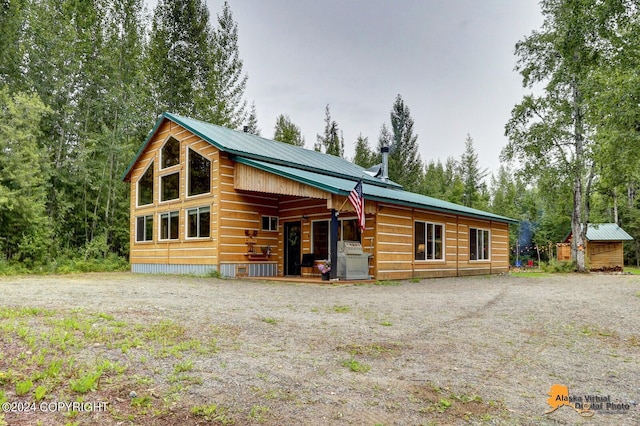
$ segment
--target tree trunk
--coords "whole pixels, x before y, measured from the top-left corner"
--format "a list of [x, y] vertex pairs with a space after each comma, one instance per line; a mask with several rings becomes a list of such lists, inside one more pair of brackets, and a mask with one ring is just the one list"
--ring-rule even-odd
[[581, 104], [581, 96], [580, 89], [574, 80], [573, 85], [573, 120], [574, 130], [573, 135], [575, 147], [575, 164], [573, 169], [574, 175], [573, 202], [573, 209], [571, 221], [572, 233], [572, 256], [575, 261], [578, 272], [587, 272], [585, 254], [585, 240], [587, 221], [582, 219], [583, 213], [582, 208], [585, 196], [582, 181], [585, 170], [584, 135], [583, 120]]

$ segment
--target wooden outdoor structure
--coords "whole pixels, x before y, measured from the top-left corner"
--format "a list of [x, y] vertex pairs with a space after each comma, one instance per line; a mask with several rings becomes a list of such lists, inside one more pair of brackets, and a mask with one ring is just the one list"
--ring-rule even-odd
[[[590, 270], [601, 270], [622, 269], [624, 266], [624, 259], [623, 242], [634, 239], [616, 224], [610, 223], [604, 224], [588, 224], [587, 235], [584, 248], [589, 266]], [[569, 234], [562, 243], [557, 243], [557, 258], [561, 261], [571, 261], [571, 234]]]
[[[227, 277], [292, 276], [300, 274], [299, 262], [304, 253], [316, 253], [316, 262], [329, 260], [326, 239], [333, 239], [327, 230], [334, 214], [339, 227], [338, 239], [352, 240], [358, 238], [365, 253], [369, 253], [369, 273], [373, 279], [402, 279], [503, 273], [509, 270], [508, 227], [511, 219], [402, 191], [396, 184], [369, 179], [365, 200], [366, 229], [360, 233], [354, 232], [355, 210], [345, 198], [359, 176], [346, 180], [340, 176], [326, 176], [323, 170], [302, 166], [297, 170], [264, 154], [259, 159], [238, 152], [234, 145], [227, 150], [221, 138], [228, 138], [230, 147], [237, 137], [244, 143], [255, 142], [256, 137], [166, 113], [160, 119], [122, 178], [131, 184], [130, 261], [133, 272], [166, 273], [206, 273], [214, 270]], [[325, 153], [295, 151], [293, 156], [313, 156], [313, 162], [324, 159]], [[327, 161], [347, 161], [330, 156]], [[277, 144], [260, 138], [260, 143]], [[199, 190], [193, 192], [194, 181]], [[173, 163], [165, 158], [174, 156]], [[353, 175], [362, 173], [357, 168]]]

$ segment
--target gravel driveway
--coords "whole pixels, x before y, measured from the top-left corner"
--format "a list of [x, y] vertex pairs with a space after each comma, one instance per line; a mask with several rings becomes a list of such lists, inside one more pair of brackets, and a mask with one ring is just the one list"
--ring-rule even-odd
[[[580, 424], [631, 425], [640, 423], [640, 277], [629, 275], [555, 275], [535, 277], [501, 276], [427, 280], [376, 285], [342, 285], [226, 280], [208, 278], [111, 273], [62, 276], [1, 277], [0, 281], [1, 307], [39, 307], [66, 312], [79, 308], [87, 312], [101, 312], [123, 321], [140, 323], [170, 320], [183, 326], [193, 336], [215, 334], [219, 349], [214, 353], [193, 355], [193, 373], [200, 380], [186, 387], [178, 403], [186, 408], [211, 402], [227, 409], [227, 420], [236, 424], [385, 425], [448, 424]], [[549, 392], [553, 384], [567, 385], [571, 399], [597, 397], [619, 405], [592, 410], [593, 417], [583, 417], [571, 407], [562, 406], [547, 415]], [[148, 421], [144, 424], [204, 424], [206, 419], [187, 415], [181, 420], [176, 416]], [[168, 386], [161, 376], [163, 358], [144, 360], [159, 377], [152, 377], [156, 394]], [[134, 350], [127, 357], [131, 373], [138, 368]]]

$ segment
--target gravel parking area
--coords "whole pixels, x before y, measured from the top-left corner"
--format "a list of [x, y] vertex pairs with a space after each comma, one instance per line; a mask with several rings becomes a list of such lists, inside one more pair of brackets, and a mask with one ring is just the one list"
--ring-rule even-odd
[[[131, 324], [171, 321], [184, 327], [189, 336], [216, 337], [217, 351], [185, 354], [193, 362], [190, 374], [199, 378], [186, 386], [169, 411], [140, 421], [100, 417], [100, 424], [204, 424], [208, 423], [342, 425], [493, 424], [552, 425], [565, 424], [640, 425], [640, 276], [603, 274], [477, 277], [396, 282], [385, 285], [345, 285], [226, 280], [208, 278], [111, 273], [62, 276], [0, 277], [0, 307], [34, 307], [63, 312], [99, 312]], [[127, 365], [127, 375], [147, 374], [149, 393], [159, 400], [170, 386], [163, 371], [168, 358], [144, 356], [134, 350], [118, 355]], [[593, 403], [591, 414], [564, 405], [547, 415], [549, 392], [553, 384], [567, 385], [572, 402], [603, 401], [602, 408]], [[191, 414], [190, 407], [213, 403], [226, 409], [224, 418], [215, 419]], [[18, 415], [6, 415], [7, 424], [28, 424]], [[0, 351], [0, 374], [9, 361]], [[4, 388], [6, 399], [13, 399], [12, 388]], [[87, 401], [100, 396], [99, 392], [84, 397]], [[126, 395], [111, 404], [127, 403]]]

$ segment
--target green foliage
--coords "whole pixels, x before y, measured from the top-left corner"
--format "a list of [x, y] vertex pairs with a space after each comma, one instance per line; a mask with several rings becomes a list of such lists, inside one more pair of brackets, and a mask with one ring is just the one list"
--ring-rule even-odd
[[76, 379], [71, 379], [69, 383], [71, 390], [78, 393], [86, 393], [97, 389], [99, 385], [99, 381], [102, 375], [101, 369], [96, 371], [92, 371], [86, 372], [82, 375]]
[[369, 145], [368, 138], [364, 137], [360, 134], [356, 141], [355, 150], [355, 154], [353, 159], [353, 163], [360, 166], [364, 168], [369, 168], [373, 166], [377, 163], [377, 157], [376, 153], [372, 152]]
[[15, 391], [18, 396], [27, 394], [31, 390], [33, 386], [33, 382], [30, 380], [25, 380], [23, 381], [19, 381], [16, 383], [16, 387]]
[[0, 170], [0, 250], [4, 259], [20, 261], [28, 265], [45, 260], [50, 250], [51, 230], [45, 204], [46, 184], [46, 172], [43, 167], [44, 159], [38, 142], [41, 137], [40, 123], [44, 115], [50, 112], [36, 95], [10, 94], [6, 86], [0, 89]]
[[304, 138], [299, 127], [293, 123], [288, 115], [281, 115], [277, 116], [273, 139], [282, 142], [297, 146], [304, 146], [305, 142]]
[[344, 140], [342, 136], [342, 132], [339, 130], [337, 122], [331, 118], [329, 105], [327, 104], [325, 108], [325, 129], [323, 135], [317, 135], [317, 141], [314, 145], [314, 150], [340, 157], [344, 157]]
[[192, 414], [203, 417], [205, 421], [212, 422], [217, 422], [224, 425], [234, 424], [235, 423], [232, 418], [227, 415], [228, 410], [215, 404], [210, 404], [206, 405], [200, 405], [192, 407], [191, 412]]
[[260, 130], [258, 127], [257, 116], [257, 112], [255, 102], [251, 104], [251, 109], [245, 126], [247, 134], [249, 133], [260, 136]]
[[379, 140], [379, 147], [386, 146], [390, 147], [389, 158], [389, 168], [388, 173], [391, 180], [403, 185], [404, 189], [409, 191], [416, 192], [420, 189], [421, 183], [423, 179], [423, 167], [418, 150], [417, 135], [413, 134], [414, 119], [411, 116], [409, 107], [405, 104], [401, 96], [398, 93], [390, 113], [390, 119], [392, 132], [390, 134], [383, 124]]
[[[570, 218], [574, 244], [572, 248], [578, 270], [586, 270], [585, 255], [575, 247], [583, 244], [584, 234], [583, 224], [590, 219], [594, 188], [616, 194], [615, 187], [624, 181], [629, 182], [629, 171], [633, 170], [638, 158], [637, 129], [637, 99], [626, 103], [625, 98], [632, 99], [637, 90], [632, 79], [617, 78], [636, 66], [628, 67], [640, 45], [637, 33], [639, 8], [623, 0], [600, 1], [594, 0], [543, 0], [541, 4], [544, 20], [542, 28], [516, 44], [516, 53], [519, 58], [517, 68], [523, 78], [523, 84], [528, 87], [538, 86], [543, 88], [541, 96], [528, 95], [513, 108], [511, 118], [505, 128], [510, 142], [503, 151], [503, 158], [521, 160], [523, 174], [536, 181], [541, 194], [558, 194], [558, 185], [569, 190], [565, 193], [572, 202], [571, 209], [560, 216], [546, 210], [543, 215]], [[556, 197], [548, 206], [552, 209], [565, 198]], [[541, 226], [548, 230], [548, 223]]]
[[469, 134], [465, 142], [465, 150], [461, 157], [460, 166], [460, 173], [463, 183], [463, 191], [462, 204], [466, 206], [481, 209], [486, 209], [488, 204], [487, 195], [487, 190], [486, 185], [483, 180], [488, 172], [479, 168], [478, 156], [473, 146], [473, 140]]
[[574, 262], [568, 261], [559, 261], [551, 258], [548, 263], [544, 263], [540, 266], [544, 272], [553, 273], [567, 273], [576, 271], [576, 266]]
[[345, 360], [342, 362], [342, 366], [349, 368], [350, 371], [360, 373], [365, 373], [371, 370], [371, 366], [360, 362], [352, 358], [349, 359]]

